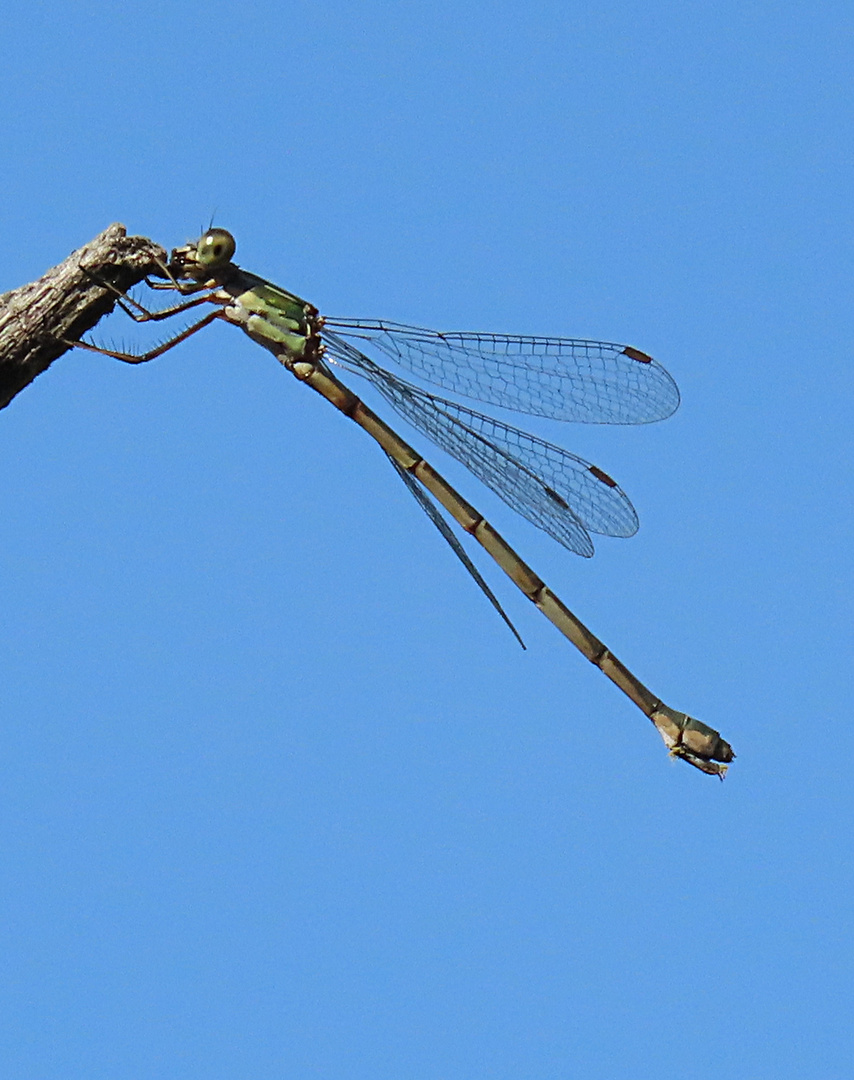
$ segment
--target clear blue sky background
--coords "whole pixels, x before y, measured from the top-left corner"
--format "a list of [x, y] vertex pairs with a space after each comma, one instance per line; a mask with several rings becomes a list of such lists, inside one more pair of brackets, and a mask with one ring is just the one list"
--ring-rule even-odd
[[[671, 761], [645, 718], [487, 566], [530, 648], [521, 653], [369, 440], [228, 325], [138, 369], [85, 353], [67, 354], [0, 414], [0, 875], [0, 1074], [18, 1080], [321, 1078], [325, 1080], [492, 1080], [852, 1077], [852, 942], [851, 494], [852, 16], [849, 4], [616, 2], [232, 4], [11, 4], [0, 25], [0, 202], [5, 231], [1, 291], [35, 278], [114, 220], [169, 247], [198, 235], [212, 217], [238, 236], [238, 261], [338, 314], [383, 317], [441, 328], [551, 333], [625, 341], [656, 355], [679, 380], [684, 405], [666, 424], [629, 430], [540, 425], [540, 432], [595, 460], [630, 492], [643, 521], [636, 539], [602, 541], [593, 561], [568, 554], [448, 467], [561, 596], [666, 701], [720, 728], [739, 754], [725, 785]], [[113, 320], [102, 334], [131, 345], [138, 329]]]

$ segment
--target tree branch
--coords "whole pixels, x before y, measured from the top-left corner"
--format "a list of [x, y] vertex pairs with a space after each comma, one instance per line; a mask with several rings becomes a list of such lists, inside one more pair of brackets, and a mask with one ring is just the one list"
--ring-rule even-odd
[[117, 296], [99, 282], [107, 281], [123, 293], [149, 275], [158, 275], [167, 258], [166, 252], [146, 237], [127, 236], [123, 225], [114, 224], [37, 280], [0, 296], [0, 408], [4, 407], [23, 389], [69, 348], [63, 341], [76, 341], [114, 308]]

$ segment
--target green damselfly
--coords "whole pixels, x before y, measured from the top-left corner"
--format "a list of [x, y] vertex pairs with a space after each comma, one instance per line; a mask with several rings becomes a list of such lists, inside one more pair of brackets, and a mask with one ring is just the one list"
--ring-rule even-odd
[[367, 380], [403, 418], [462, 463], [514, 509], [572, 551], [592, 556], [591, 533], [630, 537], [638, 527], [637, 515], [624, 492], [602, 470], [557, 446], [394, 375], [362, 351], [377, 351], [425, 382], [490, 405], [561, 420], [624, 424], [646, 423], [667, 417], [679, 406], [679, 391], [668, 372], [648, 355], [630, 347], [608, 342], [495, 334], [443, 333], [385, 321], [323, 318], [313, 305], [234, 264], [235, 240], [225, 229], [211, 228], [197, 242], [175, 249], [161, 281], [148, 281], [152, 288], [177, 292], [183, 299], [157, 312], [124, 295], [118, 299], [125, 311], [139, 322], [163, 320], [210, 304], [211, 309], [199, 320], [150, 351], [137, 355], [79, 342], [75, 344], [133, 364], [152, 360], [218, 319], [233, 323], [272, 353], [286, 369], [354, 421], [381, 446], [397, 472], [515, 634], [515, 629], [435, 503], [476, 539], [527, 598], [654, 723], [671, 753], [706, 773], [723, 778], [734, 751], [717, 731], [658, 699], [580, 622], [498, 533], [464, 497], [332, 372], [331, 364]]

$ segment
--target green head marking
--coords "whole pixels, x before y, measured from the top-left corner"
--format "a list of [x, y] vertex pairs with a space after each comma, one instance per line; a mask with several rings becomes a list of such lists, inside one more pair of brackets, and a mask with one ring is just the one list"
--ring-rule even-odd
[[196, 247], [195, 257], [198, 263], [203, 267], [213, 270], [221, 269], [231, 261], [236, 249], [236, 243], [233, 236], [226, 230], [219, 228], [210, 228], [200, 239]]

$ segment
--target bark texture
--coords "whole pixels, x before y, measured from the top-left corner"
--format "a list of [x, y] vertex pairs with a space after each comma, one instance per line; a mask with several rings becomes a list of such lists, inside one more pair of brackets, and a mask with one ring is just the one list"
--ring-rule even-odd
[[116, 295], [102, 284], [105, 280], [124, 293], [147, 275], [159, 275], [158, 259], [162, 265], [167, 259], [166, 252], [146, 237], [128, 236], [123, 225], [114, 224], [36, 281], [0, 296], [0, 408], [4, 407], [55, 360], [71, 347], [64, 342], [78, 340], [116, 306]]

